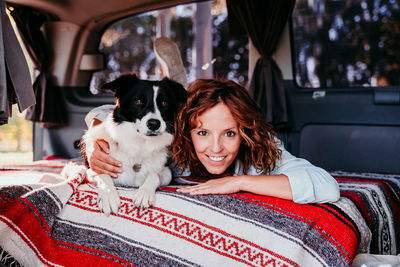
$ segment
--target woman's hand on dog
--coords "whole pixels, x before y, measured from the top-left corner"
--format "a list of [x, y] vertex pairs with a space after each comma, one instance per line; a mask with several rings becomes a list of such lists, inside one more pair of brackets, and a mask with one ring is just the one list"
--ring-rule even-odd
[[109, 145], [106, 141], [102, 139], [95, 140], [95, 142], [93, 151], [88, 159], [88, 162], [91, 169], [97, 173], [107, 174], [114, 178], [118, 177], [118, 173], [122, 172], [121, 166], [121, 162], [115, 159], [109, 155], [110, 151], [109, 150]]

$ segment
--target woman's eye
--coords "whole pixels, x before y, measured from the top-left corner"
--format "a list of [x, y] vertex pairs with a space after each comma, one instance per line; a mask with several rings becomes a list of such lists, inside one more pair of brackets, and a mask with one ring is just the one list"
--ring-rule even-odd
[[236, 133], [232, 131], [228, 131], [226, 134], [227, 137], [233, 137], [237, 134]]
[[135, 102], [136, 105], [142, 105], [142, 101], [140, 99], [136, 99]]
[[197, 134], [201, 136], [206, 136], [207, 134], [207, 132], [205, 131], [199, 131]]

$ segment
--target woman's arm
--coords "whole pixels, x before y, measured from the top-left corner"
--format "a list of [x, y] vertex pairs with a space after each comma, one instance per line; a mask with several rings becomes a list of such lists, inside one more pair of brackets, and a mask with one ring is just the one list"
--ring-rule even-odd
[[291, 188], [287, 175], [280, 175], [246, 175], [232, 176], [210, 180], [204, 183], [192, 186], [181, 188], [177, 190], [178, 192], [187, 193], [194, 195], [207, 194], [226, 194], [235, 193], [241, 191], [245, 191], [257, 194], [271, 196], [289, 200], [293, 200]]
[[301, 158], [298, 158], [292, 155], [281, 145], [280, 148], [282, 151], [282, 159], [272, 173], [272, 175], [279, 174], [283, 174], [287, 176], [292, 190], [293, 201], [297, 203], [318, 203], [333, 202], [338, 200], [340, 196], [339, 186], [337, 182], [328, 172], [321, 168], [315, 166], [306, 160]]
[[85, 122], [88, 128], [90, 128], [92, 125], [93, 127], [93, 121], [96, 120], [97, 120], [98, 123], [96, 125], [102, 122], [110, 111], [113, 109], [114, 105], [104, 105], [94, 108], [90, 111], [88, 113], [85, 117]]
[[[122, 172], [121, 168], [121, 163], [117, 160], [110, 156], [109, 145], [105, 140], [97, 139], [93, 145], [93, 149], [92, 153], [88, 153], [87, 156], [88, 164], [92, 170], [98, 173], [102, 173], [107, 174], [114, 178], [118, 177], [118, 173]], [[111, 105], [105, 105], [96, 108], [90, 111], [86, 116], [85, 121], [88, 126], [88, 128], [95, 127], [100, 124], [101, 124], [104, 119], [113, 106]]]
[[297, 158], [289, 153], [282, 144], [278, 147], [282, 150], [282, 158], [270, 175], [261, 174], [253, 167], [245, 174], [240, 173], [236, 176], [213, 179], [201, 184], [193, 186], [181, 188], [178, 192], [194, 194], [225, 194], [234, 193], [240, 191], [245, 191], [262, 195], [266, 195], [291, 200], [297, 203], [316, 203], [333, 202], [338, 200], [340, 196], [339, 186], [335, 179], [327, 172], [321, 168], [315, 166], [306, 160], [301, 158]]

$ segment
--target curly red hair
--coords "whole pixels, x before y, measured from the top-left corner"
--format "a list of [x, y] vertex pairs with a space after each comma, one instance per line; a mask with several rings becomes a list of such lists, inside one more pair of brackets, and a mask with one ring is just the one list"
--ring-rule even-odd
[[250, 166], [254, 166], [259, 170], [269, 174], [275, 167], [277, 162], [281, 157], [281, 151], [277, 148], [277, 144], [274, 137], [277, 136], [271, 125], [267, 123], [262, 119], [260, 109], [256, 102], [251, 98], [246, 89], [233, 81], [214, 79], [198, 79], [189, 85], [188, 90], [188, 99], [186, 104], [182, 106], [178, 114], [175, 124], [175, 138], [172, 144], [172, 153], [175, 164], [182, 169], [189, 168], [192, 176], [197, 177], [205, 177], [210, 176], [197, 157], [193, 144], [190, 133], [196, 126], [197, 117], [207, 110], [222, 102], [227, 105], [239, 126], [239, 133], [243, 139], [237, 157], [243, 163], [243, 169], [245, 173], [249, 170]]

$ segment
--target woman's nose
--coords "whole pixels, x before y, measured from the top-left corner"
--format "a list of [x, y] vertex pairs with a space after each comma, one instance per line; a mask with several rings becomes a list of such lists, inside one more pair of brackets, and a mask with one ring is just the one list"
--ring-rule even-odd
[[222, 151], [223, 149], [223, 145], [220, 139], [217, 137], [218, 138], [213, 138], [212, 151], [213, 153], [217, 153]]

